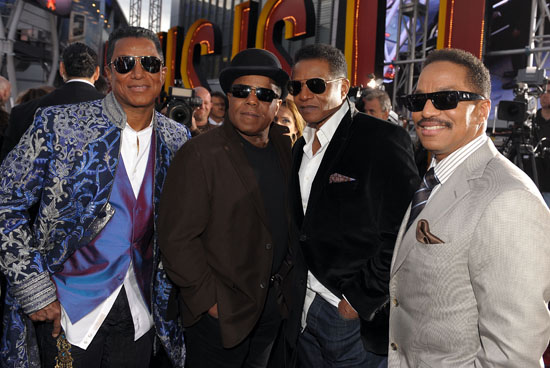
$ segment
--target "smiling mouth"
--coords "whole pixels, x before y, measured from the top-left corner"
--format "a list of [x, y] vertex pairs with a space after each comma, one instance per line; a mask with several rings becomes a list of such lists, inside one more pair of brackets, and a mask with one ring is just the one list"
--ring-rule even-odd
[[305, 111], [306, 112], [311, 111], [317, 109], [317, 106], [307, 105], [309, 106], [303, 106], [299, 107], [300, 112], [301, 111]]
[[141, 85], [137, 86], [129, 86], [128, 88], [132, 90], [145, 90], [149, 88], [149, 86], [144, 85]]
[[428, 130], [436, 130], [448, 128], [444, 125], [436, 125], [434, 126], [420, 126], [421, 129]]

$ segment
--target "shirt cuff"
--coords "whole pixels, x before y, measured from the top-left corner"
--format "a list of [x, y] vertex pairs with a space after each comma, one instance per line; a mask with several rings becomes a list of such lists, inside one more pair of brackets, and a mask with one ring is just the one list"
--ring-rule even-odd
[[48, 272], [43, 272], [35, 276], [33, 276], [22, 282], [17, 284], [12, 287], [12, 294], [21, 306], [25, 314], [29, 315], [43, 308], [57, 300], [55, 284], [51, 280]]

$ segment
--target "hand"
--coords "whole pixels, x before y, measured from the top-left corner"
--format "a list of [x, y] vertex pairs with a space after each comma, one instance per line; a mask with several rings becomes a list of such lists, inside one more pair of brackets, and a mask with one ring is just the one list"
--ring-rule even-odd
[[219, 315], [218, 314], [218, 310], [217, 303], [216, 303], [208, 310], [208, 314], [212, 317], [216, 319], [218, 319]]
[[196, 124], [196, 120], [194, 114], [196, 109], [197, 108], [193, 109], [193, 112], [191, 116], [191, 124], [189, 127], [190, 130], [193, 136], [199, 133], [199, 130], [197, 125]]
[[343, 299], [339, 302], [338, 307], [338, 311], [343, 318], [352, 320], [354, 319], [358, 319], [359, 317], [358, 313], [354, 310], [352, 306], [344, 299]]
[[11, 95], [11, 85], [9, 81], [5, 78], [1, 76], [0, 77], [0, 103], [4, 103], [7, 102]]
[[53, 338], [57, 338], [61, 331], [61, 325], [60, 321], [61, 315], [61, 309], [59, 301], [56, 300], [50, 304], [43, 308], [35, 312], [29, 316], [31, 320], [35, 322], [42, 321], [49, 322], [53, 322], [53, 327], [52, 334]]

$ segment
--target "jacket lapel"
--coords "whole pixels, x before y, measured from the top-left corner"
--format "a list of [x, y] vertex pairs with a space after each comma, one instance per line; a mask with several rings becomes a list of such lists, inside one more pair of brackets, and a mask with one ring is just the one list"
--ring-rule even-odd
[[[306, 226], [308, 219], [308, 215], [314, 211], [319, 198], [325, 187], [329, 181], [329, 177], [335, 164], [338, 163], [343, 152], [347, 145], [346, 142], [348, 141], [350, 129], [353, 123], [352, 114], [354, 115], [357, 112], [350, 105], [350, 108], [340, 123], [333, 136], [327, 148], [312, 184], [303, 226]], [[347, 100], [343, 103], [348, 103]]]
[[269, 223], [268, 223], [259, 186], [253, 170], [250, 165], [245, 155], [243, 145], [236, 131], [231, 122], [228, 119], [220, 128], [225, 136], [226, 143], [223, 148], [229, 157], [231, 162], [243, 185], [246, 189], [252, 199], [254, 205], [262, 221], [267, 228], [269, 228]]
[[[417, 219], [426, 219], [432, 228], [436, 226], [440, 220], [449, 220], [446, 216], [453, 208], [459, 204], [462, 200], [470, 191], [470, 186], [469, 181], [481, 177], [483, 171], [487, 164], [496, 154], [496, 149], [491, 141], [489, 140], [482, 146], [467, 158], [433, 196], [419, 215]], [[398, 235], [394, 252], [394, 259], [392, 260], [391, 275], [392, 277], [403, 263], [411, 249], [418, 243], [416, 239], [416, 228], [414, 224], [405, 232], [405, 228], [410, 214], [410, 205], [403, 220]]]
[[303, 148], [305, 145], [305, 139], [302, 137], [295, 142], [292, 151], [292, 169], [290, 181], [290, 198], [292, 202], [292, 206], [291, 210], [293, 211], [296, 222], [297, 227], [301, 228], [303, 222], [304, 216], [302, 205], [301, 193], [298, 174], [300, 169], [303, 152]]

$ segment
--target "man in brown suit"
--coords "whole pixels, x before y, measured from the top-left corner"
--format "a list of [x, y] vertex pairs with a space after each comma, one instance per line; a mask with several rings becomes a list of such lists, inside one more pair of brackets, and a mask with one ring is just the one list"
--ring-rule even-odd
[[288, 76], [272, 53], [258, 49], [247, 49], [236, 55], [230, 66], [220, 73], [220, 83], [229, 100], [228, 118], [220, 128], [211, 130], [193, 139], [176, 156], [167, 177], [160, 206], [159, 224], [160, 246], [163, 253], [163, 264], [169, 276], [179, 288], [179, 305], [186, 331], [186, 343], [189, 368], [226, 367], [265, 367], [282, 319], [281, 306], [277, 303], [280, 281], [288, 272], [287, 254], [289, 234], [286, 212], [286, 184], [290, 166], [290, 142], [278, 125], [272, 123], [282, 101], [286, 96]]

